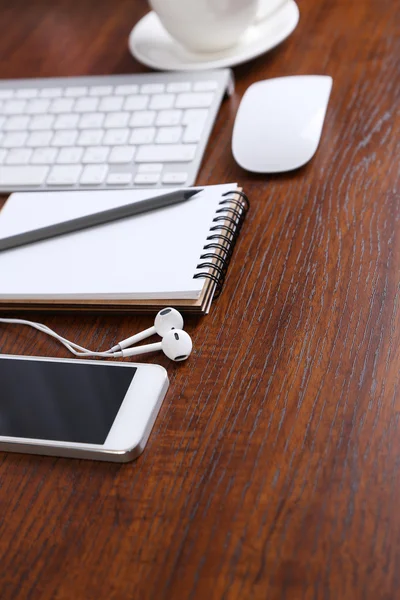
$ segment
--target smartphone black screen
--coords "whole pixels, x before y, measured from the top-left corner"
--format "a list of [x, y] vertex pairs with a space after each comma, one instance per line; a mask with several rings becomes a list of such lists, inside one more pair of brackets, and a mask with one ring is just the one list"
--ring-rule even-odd
[[136, 368], [76, 363], [29, 360], [0, 359], [0, 436], [7, 436], [69, 442], [100, 444], [104, 443], [136, 372]]

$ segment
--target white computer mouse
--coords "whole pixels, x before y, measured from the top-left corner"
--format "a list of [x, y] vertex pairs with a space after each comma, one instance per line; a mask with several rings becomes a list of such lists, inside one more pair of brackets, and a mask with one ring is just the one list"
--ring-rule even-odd
[[276, 78], [258, 82], [250, 86], [245, 93], [239, 107], [234, 126], [232, 142], [233, 155], [237, 163], [247, 170], [259, 173], [268, 173], [289, 171], [300, 167], [309, 161], [315, 153], [319, 143], [332, 85], [332, 78], [328, 76], [309, 75]]

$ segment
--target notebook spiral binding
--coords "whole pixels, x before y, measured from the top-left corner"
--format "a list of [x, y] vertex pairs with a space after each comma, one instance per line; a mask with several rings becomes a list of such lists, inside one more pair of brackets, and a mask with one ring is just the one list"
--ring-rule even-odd
[[239, 198], [227, 198], [219, 202], [221, 208], [216, 211], [217, 216], [213, 220], [214, 225], [209, 229], [211, 234], [207, 238], [208, 243], [202, 249], [206, 251], [214, 248], [217, 252], [205, 252], [200, 257], [201, 260], [210, 259], [210, 262], [200, 262], [196, 268], [201, 269], [209, 269], [209, 271], [196, 273], [193, 277], [194, 279], [205, 278], [212, 280], [216, 285], [214, 298], [218, 297], [222, 291], [228, 268], [238, 236], [250, 206], [249, 199], [243, 191], [235, 190], [223, 194], [224, 198], [233, 194]]

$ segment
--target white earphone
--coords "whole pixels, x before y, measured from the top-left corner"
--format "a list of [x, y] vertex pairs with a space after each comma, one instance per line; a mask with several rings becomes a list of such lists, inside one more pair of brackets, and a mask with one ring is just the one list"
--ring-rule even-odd
[[135, 356], [139, 354], [152, 352], [162, 350], [167, 357], [174, 361], [182, 361], [188, 358], [192, 349], [192, 341], [189, 335], [185, 331], [178, 329], [174, 329], [165, 334], [161, 342], [139, 346], [135, 348], [128, 348], [114, 353], [113, 357], [126, 357]]
[[[183, 324], [183, 319], [179, 312], [172, 308], [165, 308], [158, 313], [155, 319], [155, 325], [121, 342], [109, 350], [102, 352], [92, 351], [66, 339], [45, 325], [21, 319], [5, 318], [0, 318], [0, 323], [28, 325], [56, 339], [66, 347], [70, 352], [79, 357], [92, 357], [115, 358], [128, 357], [161, 350], [169, 358], [174, 361], [182, 361], [188, 358], [192, 349], [192, 341], [189, 335], [182, 330]], [[139, 346], [135, 348], [131, 348], [132, 345], [156, 333], [164, 338], [161, 342]]]
[[184, 323], [182, 315], [175, 309], [169, 307], [159, 311], [155, 318], [154, 326], [147, 329], [118, 343], [118, 344], [111, 349], [112, 352], [116, 352], [132, 346], [146, 338], [156, 334], [163, 338], [167, 333], [173, 329], [178, 329], [183, 330]]

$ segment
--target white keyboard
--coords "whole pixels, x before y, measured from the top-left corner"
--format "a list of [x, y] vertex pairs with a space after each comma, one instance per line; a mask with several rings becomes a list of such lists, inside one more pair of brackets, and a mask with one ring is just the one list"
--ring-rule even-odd
[[186, 187], [194, 184], [206, 146], [224, 94], [233, 92], [233, 78], [230, 70], [189, 73], [171, 73], [69, 78], [10, 80], [0, 80], [0, 192], [55, 189], [98, 189], [144, 187]]

